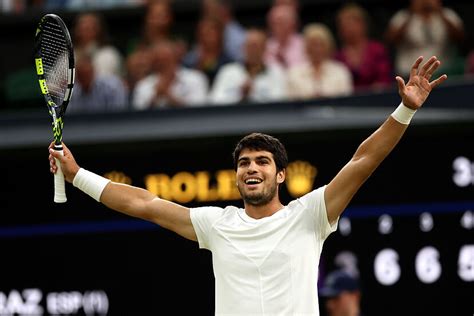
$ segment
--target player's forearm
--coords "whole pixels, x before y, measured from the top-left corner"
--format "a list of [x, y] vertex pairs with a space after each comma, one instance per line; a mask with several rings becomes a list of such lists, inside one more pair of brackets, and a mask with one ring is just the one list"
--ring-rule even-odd
[[128, 215], [145, 219], [149, 219], [151, 216], [147, 210], [147, 203], [157, 197], [145, 190], [140, 188], [114, 182], [112, 182], [108, 179], [84, 169], [80, 168], [78, 172], [74, 175], [73, 185], [99, 202], [114, 210], [124, 213]]
[[396, 121], [391, 115], [381, 126], [360, 145], [353, 157], [352, 160], [360, 163], [368, 174], [372, 173], [379, 164], [385, 159], [398, 143], [405, 132], [408, 125], [402, 124]]
[[126, 214], [131, 216], [149, 220], [152, 214], [148, 214], [146, 204], [156, 198], [156, 196], [144, 189], [124, 184], [113, 182], [109, 182], [104, 189], [100, 197], [100, 202], [112, 209]]

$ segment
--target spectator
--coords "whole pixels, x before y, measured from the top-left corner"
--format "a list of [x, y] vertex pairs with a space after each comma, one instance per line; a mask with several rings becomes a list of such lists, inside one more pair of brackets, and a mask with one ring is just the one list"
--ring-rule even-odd
[[319, 97], [330, 97], [335, 96], [348, 95], [353, 92], [353, 87], [352, 78], [350, 72], [346, 66], [340, 62], [336, 61], [331, 58], [334, 51], [334, 38], [329, 28], [322, 24], [316, 23], [305, 26], [304, 33], [305, 42], [309, 63], [290, 68], [288, 75], [290, 97], [298, 99], [307, 99]]
[[98, 13], [82, 13], [77, 17], [74, 28], [74, 46], [75, 54], [87, 54], [91, 56], [96, 74], [113, 74], [117, 76], [121, 76], [123, 59], [119, 51], [114, 47], [108, 43], [107, 33], [103, 19]]
[[234, 61], [228, 56], [227, 56], [223, 48], [223, 27], [219, 20], [211, 18], [202, 18], [198, 23], [196, 36], [197, 40], [193, 49], [185, 55], [183, 62], [184, 66], [202, 71], [207, 76], [209, 84], [212, 85], [215, 77], [220, 68], [225, 64]]
[[146, 9], [146, 13], [142, 32], [142, 36], [138, 43], [134, 43], [130, 49], [132, 52], [138, 49], [145, 49], [153, 47], [154, 45], [164, 41], [167, 41], [171, 39], [170, 32], [174, 19], [174, 17], [170, 2], [167, 0], [157, 0], [153, 1], [149, 1]]
[[287, 97], [285, 72], [276, 65], [266, 65], [264, 61], [264, 55], [267, 37], [264, 31], [253, 29], [247, 31], [246, 40], [244, 44], [244, 54], [245, 58], [243, 63], [236, 62], [223, 66], [217, 75], [213, 88], [210, 94], [210, 101], [213, 103], [224, 104], [242, 102], [264, 102], [277, 101]]
[[4, 0], [0, 1], [0, 13], [17, 14], [23, 14], [25, 10], [27, 5], [26, 0]]
[[208, 83], [205, 75], [196, 70], [188, 69], [180, 67], [178, 57], [174, 43], [170, 42], [161, 42], [153, 48], [152, 53], [153, 73], [141, 80], [137, 83], [133, 93], [133, 105], [135, 109], [140, 110], [156, 107], [178, 107], [205, 104], [208, 91]]
[[141, 5], [146, 0], [103, 0], [99, 1], [95, 0], [45, 0], [45, 8], [48, 10], [56, 10], [60, 9], [75, 10], [85, 10], [83, 9], [91, 10], [108, 9], [120, 7], [133, 6]]
[[321, 297], [325, 299], [325, 305], [328, 316], [362, 316], [360, 303], [361, 297], [360, 285], [358, 279], [352, 276], [348, 273], [342, 270], [338, 270], [330, 273], [325, 279], [324, 285], [319, 292]]
[[245, 39], [245, 30], [233, 16], [231, 0], [203, 0], [203, 16], [218, 19], [222, 25], [224, 30], [223, 33], [223, 45], [225, 54], [234, 61], [243, 61], [243, 55], [242, 46]]
[[341, 48], [336, 54], [336, 59], [345, 64], [351, 72], [353, 78], [355, 89], [364, 89], [368, 88], [375, 89], [387, 87], [390, 84], [395, 82], [392, 77], [392, 71], [390, 57], [385, 47], [382, 43], [369, 39], [368, 32], [368, 14], [363, 8], [356, 4], [347, 4], [338, 13], [336, 18], [338, 33], [341, 43]]
[[300, 34], [297, 33], [298, 25], [298, 15], [294, 6], [290, 5], [277, 5], [272, 7], [267, 16], [267, 20], [268, 26], [271, 36], [267, 44], [265, 62], [274, 64], [277, 63], [284, 68], [287, 68], [302, 64], [306, 62], [306, 58], [304, 48], [304, 41]]
[[294, 7], [297, 13], [298, 12], [299, 12], [300, 7], [300, 3], [299, 0], [273, 0], [273, 4], [274, 6], [281, 5], [290, 5]]
[[125, 110], [128, 104], [127, 101], [126, 89], [121, 79], [113, 74], [102, 74], [95, 71], [92, 57], [86, 53], [81, 53], [76, 55], [76, 79], [74, 87], [73, 96], [68, 107], [68, 114], [73, 113], [111, 112]]
[[133, 94], [136, 84], [141, 80], [148, 76], [151, 72], [152, 68], [151, 53], [151, 49], [142, 49], [134, 52], [127, 57], [126, 64], [126, 68], [125, 81], [128, 92], [129, 90], [128, 97], [129, 102], [131, 105], [133, 98]]
[[396, 50], [395, 63], [395, 70], [402, 75], [409, 74], [412, 62], [415, 59], [419, 56], [435, 56], [444, 61], [440, 68], [440, 72], [451, 73], [456, 73], [456, 62], [457, 52], [455, 43], [461, 43], [464, 38], [464, 30], [463, 23], [460, 17], [452, 10], [443, 6], [441, 0], [411, 0], [411, 4], [409, 8], [398, 11], [390, 20], [386, 36], [388, 41], [395, 46]]

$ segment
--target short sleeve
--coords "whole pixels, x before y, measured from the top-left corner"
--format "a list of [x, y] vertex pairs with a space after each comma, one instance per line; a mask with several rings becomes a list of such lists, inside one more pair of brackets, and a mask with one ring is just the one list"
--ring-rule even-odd
[[406, 22], [410, 15], [409, 14], [406, 10], [400, 10], [390, 19], [389, 23], [390, 27], [399, 28]]
[[199, 207], [195, 208], [191, 208], [190, 211], [191, 221], [197, 237], [200, 248], [211, 250], [211, 240], [212, 226], [223, 213], [223, 209], [218, 207]]
[[447, 8], [444, 8], [443, 11], [445, 17], [452, 23], [456, 26], [459, 27], [463, 27], [463, 22], [462, 20], [456, 12], [451, 9]]
[[320, 232], [319, 233], [321, 240], [325, 240], [332, 232], [336, 231], [339, 218], [336, 219], [333, 223], [329, 223], [327, 214], [325, 201], [324, 194], [326, 186], [321, 187], [312, 191], [301, 197], [297, 200], [313, 215], [316, 232]]

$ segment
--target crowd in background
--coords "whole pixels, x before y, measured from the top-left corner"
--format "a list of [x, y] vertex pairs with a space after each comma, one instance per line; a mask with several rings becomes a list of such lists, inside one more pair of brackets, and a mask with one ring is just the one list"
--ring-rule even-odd
[[[443, 63], [440, 71], [449, 74], [474, 73], [474, 53], [465, 58], [459, 54], [458, 46], [466, 38], [463, 22], [456, 12], [444, 6], [440, 0], [411, 0], [409, 7], [403, 9], [391, 16], [383, 41], [370, 38], [369, 21], [370, 15], [363, 7], [355, 3], [346, 3], [335, 14], [335, 29], [316, 21], [301, 25], [299, 14], [301, 8], [298, 0], [274, 0], [268, 9], [265, 28], [245, 27], [236, 19], [230, 0], [201, 0], [200, 16], [195, 29], [194, 42], [188, 43], [172, 30], [176, 23], [171, 0], [119, 0], [123, 4], [138, 4], [147, 6], [143, 22], [143, 32], [138, 40], [130, 44], [128, 52], [121, 51], [109, 42], [103, 17], [97, 11], [79, 12], [71, 29], [76, 57], [76, 81], [74, 94], [67, 113], [100, 111], [141, 110], [155, 108], [286, 101], [343, 96], [363, 91], [379, 91], [395, 86], [395, 75], [407, 76], [414, 60], [421, 55], [428, 57], [435, 54]], [[91, 1], [85, 0], [38, 0], [32, 2], [50, 8], [59, 6], [78, 7]], [[13, 10], [26, 2], [11, 0], [9, 9]], [[112, 1], [92, 1], [104, 8]]]

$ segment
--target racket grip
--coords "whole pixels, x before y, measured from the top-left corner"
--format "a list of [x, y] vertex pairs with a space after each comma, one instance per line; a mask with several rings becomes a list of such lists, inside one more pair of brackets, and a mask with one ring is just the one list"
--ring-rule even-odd
[[[57, 171], [54, 176], [54, 202], [57, 203], [65, 203], [67, 200], [65, 189], [65, 181], [64, 177], [59, 160], [55, 158], [55, 162], [57, 167]], [[62, 155], [63, 155], [63, 150], [56, 150]]]

